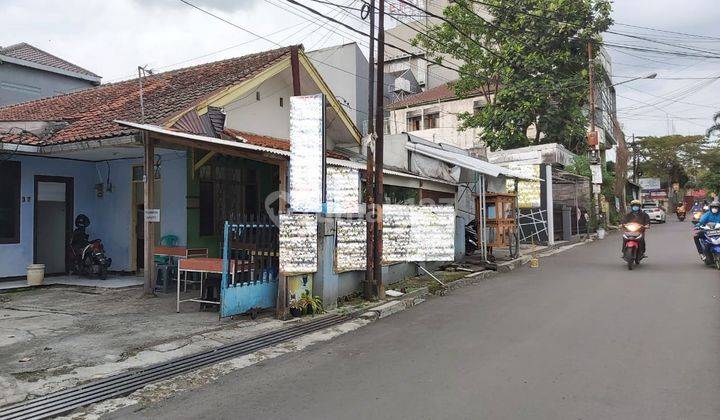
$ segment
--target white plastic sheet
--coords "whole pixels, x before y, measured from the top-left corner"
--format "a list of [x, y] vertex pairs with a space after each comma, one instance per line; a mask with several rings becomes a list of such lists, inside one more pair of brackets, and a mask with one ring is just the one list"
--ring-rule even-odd
[[306, 96], [294, 96], [290, 98], [290, 136], [289, 193], [289, 201], [291, 209], [296, 212], [321, 212], [323, 199], [322, 191], [324, 178], [324, 100], [323, 94]]
[[290, 274], [313, 273], [317, 271], [318, 259], [317, 229], [318, 223], [316, 214], [281, 214], [279, 217], [280, 222], [279, 237], [279, 262], [280, 272], [286, 275]]

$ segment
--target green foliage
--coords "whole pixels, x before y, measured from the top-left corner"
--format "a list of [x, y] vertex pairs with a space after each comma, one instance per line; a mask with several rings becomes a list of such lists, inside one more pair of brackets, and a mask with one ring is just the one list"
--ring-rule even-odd
[[[587, 44], [592, 43], [597, 51], [601, 33], [613, 22], [610, 17], [611, 5], [608, 0], [486, 0], [490, 5], [485, 7], [493, 17], [489, 19], [481, 17], [484, 12], [473, 12], [473, 0], [455, 0], [443, 12], [447, 21], [433, 26], [413, 40], [413, 44], [426, 50], [432, 59], [442, 60], [444, 55], [462, 63], [460, 76], [454, 87], [457, 96], [463, 97], [483, 91], [487, 104], [475, 113], [463, 113], [459, 115], [463, 128], [479, 127], [483, 129], [482, 140], [493, 149], [504, 149], [541, 143], [558, 142], [577, 152], [584, 150], [587, 121], [583, 108], [587, 101]], [[528, 129], [534, 125], [537, 129], [533, 140], [527, 137]]]
[[[698, 176], [710, 162], [705, 162], [709, 144], [707, 138], [701, 135], [686, 136], [678, 135], [657, 137], [646, 137], [637, 141], [633, 146], [639, 158], [639, 169], [643, 177], [657, 177], [675, 183], [679, 183], [682, 188], [689, 180]], [[720, 154], [717, 160], [720, 164]]]
[[316, 314], [320, 314], [325, 312], [323, 306], [322, 299], [318, 296], [311, 296], [307, 289], [301, 296], [298, 300], [298, 304], [305, 314], [309, 313]]
[[720, 173], [708, 171], [699, 177], [698, 181], [698, 185], [702, 188], [709, 192], [714, 192], [716, 193], [720, 192]]

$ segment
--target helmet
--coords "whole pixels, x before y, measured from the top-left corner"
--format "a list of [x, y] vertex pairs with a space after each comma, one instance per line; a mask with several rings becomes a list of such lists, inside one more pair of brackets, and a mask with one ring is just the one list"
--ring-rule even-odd
[[87, 216], [83, 214], [79, 214], [75, 219], [75, 227], [78, 228], [85, 228], [89, 226], [90, 224], [90, 220]]
[[633, 200], [632, 200], [630, 204], [631, 206], [636, 205], [640, 206], [642, 204], [640, 200], [636, 199], [635, 199]]
[[720, 208], [720, 201], [716, 200], [712, 201], [709, 205], [710, 208], [717, 207], [715, 208]]

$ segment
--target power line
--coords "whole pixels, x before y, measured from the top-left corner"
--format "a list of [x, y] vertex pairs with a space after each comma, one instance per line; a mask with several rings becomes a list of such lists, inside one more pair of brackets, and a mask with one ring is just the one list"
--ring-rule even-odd
[[720, 37], [718, 37], [703, 35], [692, 34], [680, 32], [671, 31], [648, 27], [628, 24], [619, 22], [614, 22], [614, 24], [622, 26], [634, 28], [639, 29], [643, 29], [657, 32], [673, 34], [677, 35], [681, 35], [689, 37], [700, 38], [712, 40], [720, 41]]

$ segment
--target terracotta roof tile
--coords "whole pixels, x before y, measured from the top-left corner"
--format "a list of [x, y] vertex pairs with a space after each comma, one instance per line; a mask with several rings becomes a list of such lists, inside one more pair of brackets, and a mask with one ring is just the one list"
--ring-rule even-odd
[[[112, 137], [134, 133], [135, 130], [115, 124], [114, 120], [141, 122], [138, 79], [104, 85], [76, 92], [0, 108], [0, 121], [67, 121], [68, 125], [49, 136], [42, 144], [56, 144]], [[268, 51], [167, 72], [146, 77], [143, 82], [143, 95], [146, 124], [164, 125], [168, 120], [221, 90], [254, 76], [285, 57], [290, 52], [290, 46]]]
[[[388, 109], [396, 109], [421, 105], [428, 104], [435, 102], [441, 102], [456, 99], [453, 82], [449, 82], [413, 95], [408, 96], [401, 100], [395, 102], [388, 105]], [[484, 93], [479, 89], [469, 93], [468, 96], [478, 96]]]
[[5, 47], [0, 49], [0, 54], [19, 59], [59, 69], [94, 77], [101, 77], [94, 73], [60, 58], [31, 45], [26, 43], [20, 43]]
[[[281, 150], [290, 151], [290, 143], [288, 139], [283, 139], [244, 132], [227, 128], [224, 131], [225, 134], [235, 139], [242, 140], [249, 144]], [[327, 151], [327, 157], [347, 160], [347, 156], [335, 151]]]

